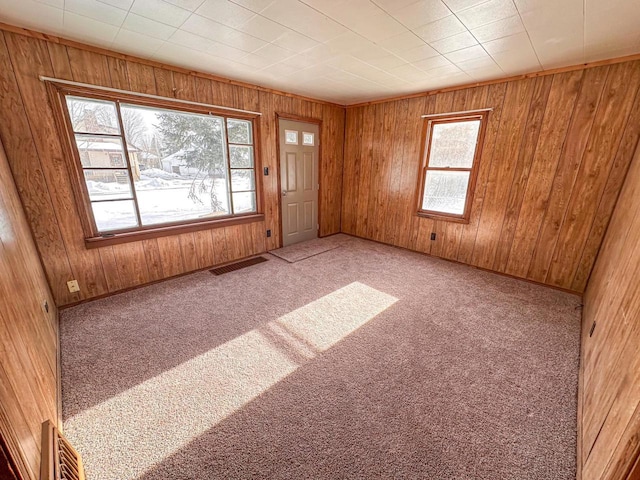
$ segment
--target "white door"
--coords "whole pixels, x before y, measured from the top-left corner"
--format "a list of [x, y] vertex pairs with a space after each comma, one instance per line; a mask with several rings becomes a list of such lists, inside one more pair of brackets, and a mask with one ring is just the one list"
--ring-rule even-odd
[[280, 177], [281, 183], [283, 246], [315, 238], [318, 238], [318, 200], [319, 182], [318, 178], [319, 126], [316, 124], [280, 119], [279, 126], [280, 160]]

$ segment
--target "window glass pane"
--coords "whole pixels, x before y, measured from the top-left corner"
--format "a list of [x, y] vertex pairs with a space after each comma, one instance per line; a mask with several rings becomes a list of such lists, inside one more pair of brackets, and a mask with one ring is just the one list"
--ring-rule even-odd
[[470, 176], [470, 172], [466, 172], [452, 171], [454, 172], [428, 170], [426, 176], [424, 195], [422, 205], [422, 210], [427, 210], [445, 213], [461, 215], [464, 213], [465, 203], [468, 185]]
[[249, 169], [243, 169], [241, 170], [231, 170], [231, 175], [232, 191], [242, 191], [255, 190], [255, 184], [254, 171]]
[[121, 109], [140, 213], [143, 225], [151, 225], [212, 218], [230, 214], [228, 192], [226, 147], [224, 136], [224, 119], [219, 117], [132, 105], [122, 105]]
[[233, 197], [234, 213], [241, 213], [256, 212], [256, 201], [255, 192], [242, 192], [240, 193], [232, 193]]
[[99, 232], [124, 229], [138, 226], [135, 211], [134, 201], [130, 200], [122, 200], [124, 201], [100, 202], [91, 204], [92, 206], [95, 221]]
[[143, 225], [152, 225], [190, 220], [203, 220], [230, 214], [228, 198], [226, 177], [210, 178], [196, 184], [187, 179], [179, 178], [170, 178], [148, 177], [143, 174], [140, 181], [135, 183], [137, 198]]
[[307, 145], [312, 146], [314, 145], [314, 134], [312, 133], [307, 132], [303, 132], [303, 145]]
[[298, 132], [296, 131], [289, 130], [285, 130], [285, 143], [287, 144], [291, 144], [298, 145]]
[[92, 99], [67, 96], [66, 101], [74, 132], [98, 133], [120, 135], [117, 117], [115, 103], [111, 102]]
[[230, 145], [229, 148], [231, 168], [253, 168], [253, 147], [249, 146], [242, 146]]
[[132, 199], [132, 194], [129, 176], [127, 170], [101, 170], [85, 169], [84, 172], [87, 189], [91, 200], [96, 201], [120, 199]]
[[251, 122], [242, 120], [227, 119], [228, 137], [230, 143], [252, 144], [252, 126]]
[[471, 168], [473, 163], [477, 140], [480, 124], [479, 120], [445, 123], [439, 123], [434, 125], [432, 130], [431, 147], [429, 155], [429, 167], [436, 167]]
[[76, 135], [76, 142], [82, 165], [84, 167], [113, 168], [111, 167], [126, 168], [126, 159], [124, 153], [121, 139], [116, 137], [100, 137], [85, 135]]

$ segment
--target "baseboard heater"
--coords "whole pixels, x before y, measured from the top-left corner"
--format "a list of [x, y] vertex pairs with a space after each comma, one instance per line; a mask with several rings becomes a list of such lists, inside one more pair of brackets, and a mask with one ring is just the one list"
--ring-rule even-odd
[[85, 480], [85, 474], [83, 465], [80, 454], [77, 452], [51, 421], [47, 420], [42, 425], [42, 450], [41, 471], [40, 480]]

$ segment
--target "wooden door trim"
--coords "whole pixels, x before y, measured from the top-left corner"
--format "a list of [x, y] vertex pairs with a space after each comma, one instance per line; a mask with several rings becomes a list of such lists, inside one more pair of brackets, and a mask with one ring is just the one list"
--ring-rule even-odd
[[279, 243], [279, 248], [283, 247], [284, 236], [282, 210], [282, 196], [280, 152], [280, 120], [288, 120], [312, 124], [316, 124], [319, 130], [318, 135], [319, 140], [318, 145], [318, 217], [317, 221], [318, 229], [318, 238], [321, 238], [320, 231], [322, 208], [322, 197], [321, 193], [323, 188], [322, 175], [322, 146], [324, 143], [324, 139], [322, 135], [323, 120], [311, 117], [305, 117], [287, 113], [276, 112], [276, 160], [278, 195], [279, 227], [280, 234]]

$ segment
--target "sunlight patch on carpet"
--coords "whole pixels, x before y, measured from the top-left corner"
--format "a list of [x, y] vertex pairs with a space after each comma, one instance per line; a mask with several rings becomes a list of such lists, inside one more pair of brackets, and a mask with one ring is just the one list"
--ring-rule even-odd
[[[248, 332], [207, 352], [142, 383], [66, 421], [65, 432], [77, 432], [83, 439], [82, 445], [76, 445], [83, 455], [90, 479], [92, 463], [109, 464], [109, 471], [100, 471], [100, 480], [129, 480], [137, 477], [189, 443], [263, 393], [320, 353], [331, 347], [398, 301], [398, 299], [358, 282], [354, 282], [258, 328]], [[119, 418], [117, 431], [111, 428], [111, 418]]]

